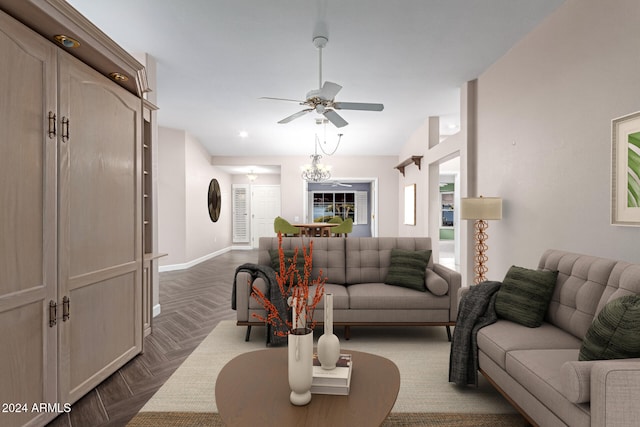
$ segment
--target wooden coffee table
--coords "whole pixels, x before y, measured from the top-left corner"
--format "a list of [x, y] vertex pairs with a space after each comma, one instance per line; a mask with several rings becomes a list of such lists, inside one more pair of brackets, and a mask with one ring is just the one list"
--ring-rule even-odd
[[352, 353], [353, 367], [350, 394], [346, 396], [313, 394], [311, 401], [307, 406], [293, 406], [289, 400], [290, 389], [288, 384], [287, 357], [287, 347], [253, 351], [239, 355], [224, 366], [217, 378], [215, 389], [215, 399], [221, 419], [228, 426], [378, 426], [383, 422], [390, 412], [396, 400], [400, 385], [400, 377], [398, 368], [391, 360], [372, 354], [342, 349], [341, 353]]

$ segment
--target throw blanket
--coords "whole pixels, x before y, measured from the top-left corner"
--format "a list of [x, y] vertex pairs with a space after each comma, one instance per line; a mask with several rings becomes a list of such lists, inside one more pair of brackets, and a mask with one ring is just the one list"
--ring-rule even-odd
[[495, 310], [495, 301], [501, 282], [487, 281], [470, 288], [460, 301], [457, 319], [451, 344], [449, 374], [449, 382], [453, 382], [457, 385], [478, 384], [478, 362], [477, 331], [481, 328], [493, 323], [498, 319]]
[[[267, 286], [265, 295], [269, 300], [275, 306], [279, 313], [289, 313], [289, 308], [284, 298], [281, 293], [277, 282], [275, 270], [271, 267], [252, 263], [245, 263], [237, 268], [235, 273], [232, 291], [232, 302], [231, 300], [232, 309], [236, 310], [236, 295], [237, 277], [239, 272], [246, 272], [250, 274], [253, 279], [262, 278], [265, 282]], [[282, 337], [276, 335], [277, 331], [288, 332], [287, 325], [281, 325], [273, 326], [267, 322], [266, 345], [277, 345], [286, 344], [287, 340], [286, 336]]]

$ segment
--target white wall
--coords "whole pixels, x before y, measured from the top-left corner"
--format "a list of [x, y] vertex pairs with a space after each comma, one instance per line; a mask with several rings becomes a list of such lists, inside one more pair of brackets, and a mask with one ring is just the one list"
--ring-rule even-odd
[[[428, 208], [429, 192], [428, 165], [422, 162], [420, 170], [416, 164], [411, 164], [405, 167], [405, 172], [404, 177], [397, 169], [398, 181], [398, 186], [397, 191], [399, 196], [398, 209], [398, 236], [408, 237], [413, 236], [428, 236]], [[428, 150], [429, 138], [429, 122], [427, 119], [420, 128], [414, 131], [408, 141], [404, 144], [396, 161], [396, 165], [413, 156], [423, 156], [423, 160]], [[408, 225], [404, 224], [404, 208], [405, 198], [404, 196], [405, 186], [416, 184], [416, 225]]]
[[[191, 266], [199, 261], [229, 249], [231, 245], [231, 176], [210, 164], [210, 156], [197, 140], [185, 131], [159, 127], [158, 152], [159, 157], [158, 172], [158, 251], [169, 254], [165, 257], [159, 259], [162, 270]], [[218, 179], [221, 189], [221, 212], [219, 220], [215, 223], [210, 220], [207, 205], [207, 197], [209, 182], [214, 178]]]
[[185, 160], [184, 131], [159, 127], [157, 148], [158, 156], [158, 171], [157, 175], [158, 189], [158, 251], [169, 255], [159, 260], [161, 265], [184, 261], [186, 257], [186, 239], [184, 235], [186, 227], [186, 211], [184, 207], [186, 203], [185, 185], [186, 180], [185, 171]]
[[640, 55], [638, 45], [640, 38], [640, 3], [636, 0], [618, 0], [611, 2], [596, 0], [569, 0], [478, 78], [478, 155], [477, 192], [503, 197], [503, 221], [489, 222], [489, 278], [501, 280], [511, 264], [535, 267], [542, 252], [548, 248], [556, 248], [640, 263], [640, 228], [610, 226], [610, 209], [611, 119], [640, 110]]

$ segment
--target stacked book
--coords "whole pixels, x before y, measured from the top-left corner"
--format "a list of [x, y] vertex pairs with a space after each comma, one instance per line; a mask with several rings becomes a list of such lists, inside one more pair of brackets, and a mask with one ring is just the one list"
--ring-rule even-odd
[[322, 368], [316, 353], [314, 354], [313, 363], [313, 378], [311, 388], [311, 393], [318, 394], [347, 395], [349, 394], [351, 375], [353, 364], [351, 354], [341, 354], [336, 364], [336, 368], [331, 370], [326, 370]]

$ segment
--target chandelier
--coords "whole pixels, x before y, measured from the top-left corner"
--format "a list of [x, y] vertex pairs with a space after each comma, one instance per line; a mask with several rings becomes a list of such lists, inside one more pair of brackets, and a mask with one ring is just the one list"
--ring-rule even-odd
[[[311, 163], [301, 166], [302, 174], [303, 179], [308, 182], [317, 183], [329, 180], [331, 177], [331, 166], [321, 163], [322, 156], [318, 154], [317, 149], [319, 145], [323, 153], [331, 156], [336, 152], [341, 140], [342, 134], [338, 134], [338, 140], [335, 148], [331, 153], [327, 153], [319, 143], [318, 135], [316, 133], [315, 138], [315, 143], [314, 154], [310, 155]], [[326, 124], [327, 120], [321, 120], [316, 122], [319, 124]], [[325, 145], [326, 143], [326, 135], [325, 137]]]
[[322, 156], [317, 154], [317, 151], [312, 155], [310, 157], [312, 161], [311, 164], [306, 164], [301, 167], [302, 171], [302, 178], [308, 182], [316, 183], [325, 181], [330, 179], [331, 175], [330, 171], [332, 166], [326, 165], [320, 162]]

